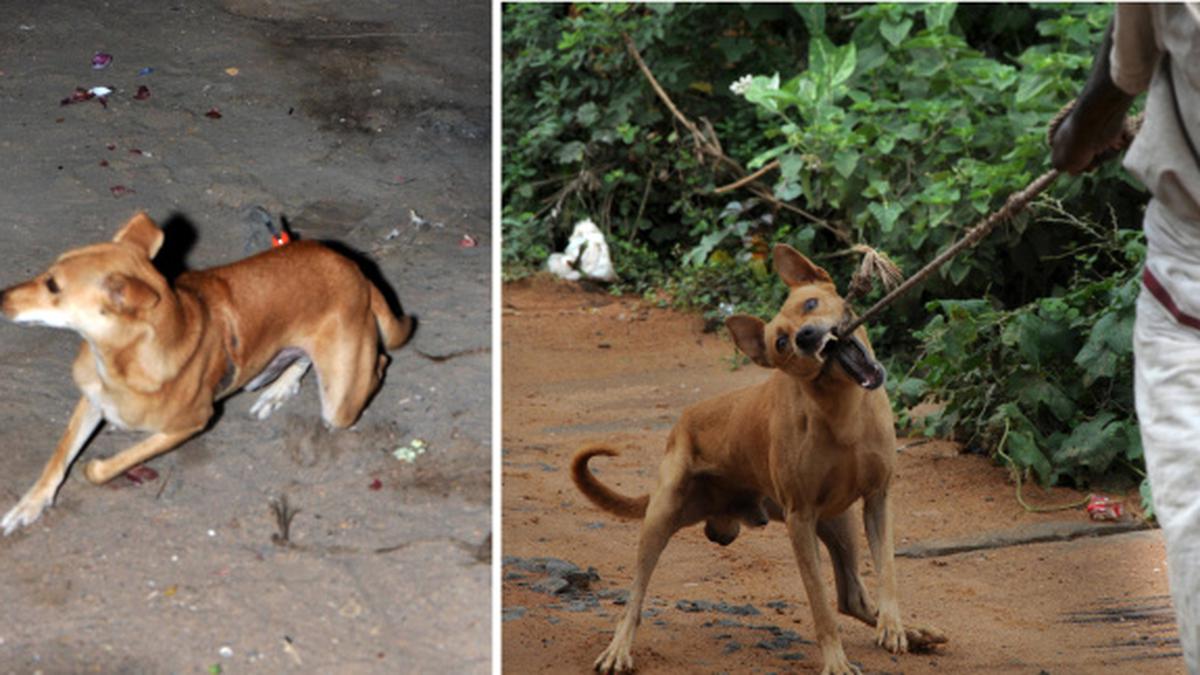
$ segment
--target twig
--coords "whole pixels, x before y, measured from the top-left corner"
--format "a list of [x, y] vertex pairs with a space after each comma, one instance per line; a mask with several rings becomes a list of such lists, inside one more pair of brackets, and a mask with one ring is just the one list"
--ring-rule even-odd
[[297, 509], [292, 509], [289, 505], [286, 493], [277, 498], [270, 500], [269, 505], [275, 517], [279, 532], [272, 534], [271, 539], [274, 544], [286, 547], [291, 546], [290, 537], [290, 526], [293, 519], [301, 511]]
[[760, 178], [764, 175], [772, 170], [779, 168], [780, 164], [779, 160], [773, 160], [753, 173], [745, 176], [732, 183], [718, 187], [713, 190], [714, 194], [719, 194], [740, 188]]
[[[643, 60], [632, 39], [628, 34], [622, 34], [629, 53], [659, 98], [677, 120], [692, 134], [693, 142], [699, 151], [712, 157], [719, 163], [724, 165], [740, 180], [748, 173], [737, 161], [725, 155], [711, 125], [707, 126], [708, 135], [701, 131], [699, 127], [682, 113], [661, 86], [652, 72]], [[755, 185], [750, 189], [754, 194], [776, 206], [801, 216], [833, 233], [839, 240], [848, 245], [854, 243], [849, 236], [826, 221], [800, 208], [779, 200], [770, 190], [760, 185]]]
[[694, 142], [702, 148], [707, 150], [715, 156], [723, 156], [719, 151], [713, 152], [710, 144], [696, 125], [679, 110], [659, 83], [654, 75], [643, 60], [632, 39], [626, 32], [622, 34], [628, 50], [635, 62], [658, 96], [668, 108], [676, 119], [692, 133]]
[[156, 500], [160, 499], [171, 477], [173, 470], [173, 466], [169, 467], [165, 476], [160, 486], [156, 493], [155, 498]]

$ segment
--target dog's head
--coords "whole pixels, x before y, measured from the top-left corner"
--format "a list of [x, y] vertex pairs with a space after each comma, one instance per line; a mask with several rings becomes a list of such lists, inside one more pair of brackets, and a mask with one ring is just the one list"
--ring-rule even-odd
[[118, 231], [112, 242], [91, 245], [65, 252], [44, 272], [30, 280], [4, 290], [0, 296], [0, 310], [6, 318], [20, 324], [42, 325], [72, 329], [91, 339], [105, 341], [118, 338], [131, 324], [144, 321], [147, 313], [157, 305], [168, 288], [165, 280], [152, 265], [151, 260], [162, 244], [164, 234], [145, 213], [138, 213]]
[[844, 315], [845, 305], [828, 273], [790, 246], [780, 244], [775, 247], [773, 254], [776, 271], [789, 288], [788, 297], [778, 314], [769, 323], [744, 314], [728, 317], [726, 324], [739, 349], [760, 366], [779, 369], [802, 380], [814, 380], [820, 377], [844, 378], [866, 389], [875, 389], [884, 383], [885, 371], [875, 359], [862, 329], [842, 340], [837, 339], [833, 331]]

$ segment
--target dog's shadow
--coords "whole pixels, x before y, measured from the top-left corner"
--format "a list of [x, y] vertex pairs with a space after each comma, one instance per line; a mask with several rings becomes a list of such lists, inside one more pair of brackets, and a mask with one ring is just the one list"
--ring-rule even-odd
[[187, 257], [195, 245], [198, 239], [198, 232], [193, 223], [186, 217], [178, 213], [172, 213], [161, 226], [164, 236], [163, 244], [154, 258], [153, 263], [157, 270], [172, 284], [180, 274], [188, 270]]

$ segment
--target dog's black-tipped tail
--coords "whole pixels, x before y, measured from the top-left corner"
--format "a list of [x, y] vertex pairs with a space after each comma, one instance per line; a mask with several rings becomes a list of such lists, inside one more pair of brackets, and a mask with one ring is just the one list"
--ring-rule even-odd
[[616, 457], [620, 454], [614, 450], [600, 445], [581, 449], [572, 460], [571, 473], [573, 481], [577, 487], [589, 500], [602, 509], [622, 518], [631, 519], [639, 519], [644, 517], [649, 503], [649, 495], [643, 495], [635, 498], [620, 494], [598, 481], [588, 467], [589, 460], [596, 456]]

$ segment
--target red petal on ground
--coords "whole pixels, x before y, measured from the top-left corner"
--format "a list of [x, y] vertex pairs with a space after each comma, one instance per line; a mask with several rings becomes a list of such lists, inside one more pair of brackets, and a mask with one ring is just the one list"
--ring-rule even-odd
[[151, 96], [149, 88], [144, 85], [140, 85], [133, 97], [136, 100], [143, 100], [147, 99]]
[[129, 480], [136, 484], [140, 484], [156, 480], [159, 476], [157, 471], [144, 465], [138, 465], [125, 472], [124, 476]]
[[205, 113], [205, 116], [211, 119], [221, 119], [222, 115], [218, 108], [214, 107]]
[[376, 478], [370, 483], [369, 488], [370, 490], [377, 491], [382, 488], [382, 483], [380, 479]]

